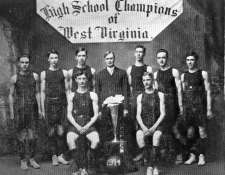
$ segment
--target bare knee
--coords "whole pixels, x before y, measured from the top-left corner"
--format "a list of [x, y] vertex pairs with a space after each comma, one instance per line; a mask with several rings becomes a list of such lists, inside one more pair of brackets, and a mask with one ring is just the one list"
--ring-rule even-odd
[[145, 145], [144, 138], [144, 134], [142, 130], [138, 130], [136, 134], [136, 137], [137, 143], [139, 147], [139, 148], [143, 148]]
[[57, 134], [58, 136], [62, 136], [64, 133], [64, 129], [62, 125], [58, 125], [57, 128]]
[[157, 130], [157, 131], [154, 132], [153, 137], [153, 146], [159, 146], [161, 137], [162, 136], [162, 132]]
[[199, 135], [201, 139], [203, 139], [207, 137], [206, 129], [203, 127], [199, 126]]
[[189, 139], [194, 138], [195, 134], [195, 130], [193, 126], [192, 126], [188, 128], [187, 133], [187, 138]]
[[79, 136], [75, 133], [71, 132], [68, 132], [67, 135], [67, 143], [70, 150], [77, 148], [76, 147], [75, 141], [76, 141]]
[[91, 148], [94, 149], [97, 147], [100, 141], [99, 135], [98, 132], [95, 131], [90, 133], [86, 136], [91, 143]]

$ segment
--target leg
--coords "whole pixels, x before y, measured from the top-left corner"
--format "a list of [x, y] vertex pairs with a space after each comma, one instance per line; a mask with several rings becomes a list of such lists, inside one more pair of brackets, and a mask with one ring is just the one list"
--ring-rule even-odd
[[69, 162], [64, 159], [63, 153], [65, 149], [65, 144], [64, 133], [64, 129], [62, 125], [57, 125], [57, 138], [56, 136], [57, 141], [58, 155], [58, 162], [62, 164], [67, 165]]
[[142, 130], [138, 130], [136, 134], [136, 138], [137, 144], [140, 150], [140, 154], [139, 154], [132, 160], [134, 161], [138, 161], [142, 159], [143, 158], [143, 154], [145, 146], [145, 138], [144, 134]]
[[199, 131], [199, 135], [200, 137], [196, 146], [197, 146], [197, 151], [199, 155], [199, 158], [198, 165], [205, 165], [206, 161], [205, 163], [205, 156], [207, 143], [208, 139], [207, 140], [207, 135], [205, 127], [200, 126], [198, 127]]
[[156, 130], [153, 135], [153, 142], [152, 157], [152, 164], [154, 168], [153, 171], [153, 175], [157, 175], [159, 174], [158, 167], [160, 153], [159, 148], [161, 138], [162, 134], [163, 133], [159, 130]]
[[87, 139], [91, 142], [90, 149], [90, 160], [91, 158], [90, 165], [91, 167], [96, 168], [97, 165], [98, 167], [98, 161], [97, 163], [98, 157], [98, 145], [100, 141], [98, 132], [96, 131], [92, 131], [94, 132], [91, 132], [86, 135]]
[[28, 136], [29, 148], [30, 152], [29, 150], [30, 155], [29, 158], [30, 158], [29, 160], [30, 164], [33, 168], [38, 169], [40, 168], [40, 166], [34, 159], [35, 154], [36, 150], [35, 151], [36, 147], [36, 143], [37, 137], [34, 130], [32, 129], [28, 129]]

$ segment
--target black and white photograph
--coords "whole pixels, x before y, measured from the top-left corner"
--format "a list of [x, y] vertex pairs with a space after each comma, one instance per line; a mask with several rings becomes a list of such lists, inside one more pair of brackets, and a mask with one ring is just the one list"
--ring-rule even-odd
[[224, 0], [0, 0], [0, 175], [160, 175], [225, 175], [225, 168], [225, 30], [224, 22], [225, 4]]

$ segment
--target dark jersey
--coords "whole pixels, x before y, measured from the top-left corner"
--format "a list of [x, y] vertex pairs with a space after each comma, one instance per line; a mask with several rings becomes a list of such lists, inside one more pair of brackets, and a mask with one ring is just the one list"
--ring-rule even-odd
[[65, 95], [65, 78], [62, 70], [60, 69], [59, 69], [55, 71], [47, 70], [46, 73], [46, 97], [54, 98], [61, 97]]
[[167, 126], [172, 126], [175, 122], [176, 121], [179, 110], [178, 99], [177, 93], [177, 89], [174, 76], [173, 75], [173, 68], [168, 68], [170, 69], [164, 70], [166, 71], [158, 70], [156, 79], [158, 84], [158, 91], [159, 91], [165, 94], [165, 107], [166, 115], [164, 120], [164, 124], [169, 125]]
[[185, 112], [189, 114], [187, 117], [192, 118], [190, 117], [195, 117], [200, 119], [201, 120], [203, 119], [206, 114], [206, 93], [205, 89], [204, 80], [202, 76], [202, 70], [199, 70], [193, 73], [187, 72], [184, 73], [184, 81], [183, 79], [184, 87], [184, 93], [183, 98], [184, 102]]
[[132, 89], [134, 94], [136, 92], [140, 92], [144, 91], [144, 86], [142, 81], [142, 77], [145, 71], [146, 73], [147, 69], [147, 65], [139, 66], [141, 67], [133, 65], [132, 66], [131, 71], [130, 76], [131, 74], [131, 87], [134, 89]]
[[154, 125], [154, 124], [158, 118], [160, 114], [159, 105], [159, 98], [157, 92], [151, 93], [153, 94], [148, 94], [145, 92], [143, 92], [141, 101], [142, 107], [141, 117], [143, 122], [148, 128]]
[[33, 72], [28, 72], [27, 74], [23, 75], [17, 73], [17, 79], [15, 84], [14, 105], [15, 111], [14, 111], [16, 115], [16, 120], [18, 127], [22, 128], [27, 127], [32, 127], [32, 124], [36, 121], [33, 119], [37, 118], [38, 112], [37, 110], [38, 108], [35, 93], [36, 95], [36, 82], [33, 75]]
[[87, 124], [90, 121], [94, 114], [93, 110], [93, 106], [91, 96], [90, 98], [90, 93], [88, 90], [88, 92], [81, 94], [83, 93], [79, 93], [75, 92], [74, 94], [73, 103], [73, 107], [72, 114], [75, 120], [79, 125], [83, 126]]
[[87, 65], [83, 68], [74, 67], [73, 69], [72, 76], [72, 90], [73, 92], [76, 91], [77, 87], [77, 82], [76, 84], [75, 77], [76, 73], [82, 71], [82, 72], [86, 72], [87, 73], [87, 77], [88, 83], [87, 81], [87, 86], [89, 90], [93, 90], [93, 75], [91, 71], [91, 67]]

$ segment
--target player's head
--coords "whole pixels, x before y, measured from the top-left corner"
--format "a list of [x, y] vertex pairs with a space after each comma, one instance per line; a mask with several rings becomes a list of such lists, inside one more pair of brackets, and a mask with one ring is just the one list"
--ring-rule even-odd
[[168, 57], [168, 51], [164, 49], [159, 49], [156, 53], [157, 63], [158, 63], [160, 67], [165, 67], [167, 65]]
[[51, 65], [49, 66], [57, 67], [59, 59], [59, 55], [58, 51], [54, 50], [56, 49], [50, 49], [52, 50], [48, 51], [47, 55], [49, 64]]
[[145, 88], [146, 89], [152, 88], [153, 86], [153, 74], [149, 72], [144, 72], [143, 76], [142, 77], [142, 81]]
[[137, 62], [138, 61], [143, 61], [146, 51], [146, 48], [142, 45], [137, 45], [135, 48], [135, 53], [134, 54]]
[[193, 69], [197, 67], [197, 62], [199, 58], [198, 54], [196, 52], [192, 51], [191, 52], [186, 54], [186, 63], [188, 67], [188, 69]]
[[78, 87], [82, 87], [86, 86], [87, 81], [88, 79], [87, 80], [87, 75], [86, 71], [80, 71], [76, 72], [76, 74], [74, 76], [75, 80], [77, 83]]
[[87, 56], [87, 50], [85, 48], [81, 47], [77, 49], [75, 53], [75, 58], [77, 62], [78, 65], [85, 65], [86, 64]]
[[17, 58], [18, 64], [19, 69], [22, 71], [27, 71], [29, 69], [30, 61], [30, 56], [25, 54], [26, 55], [23, 55]]

